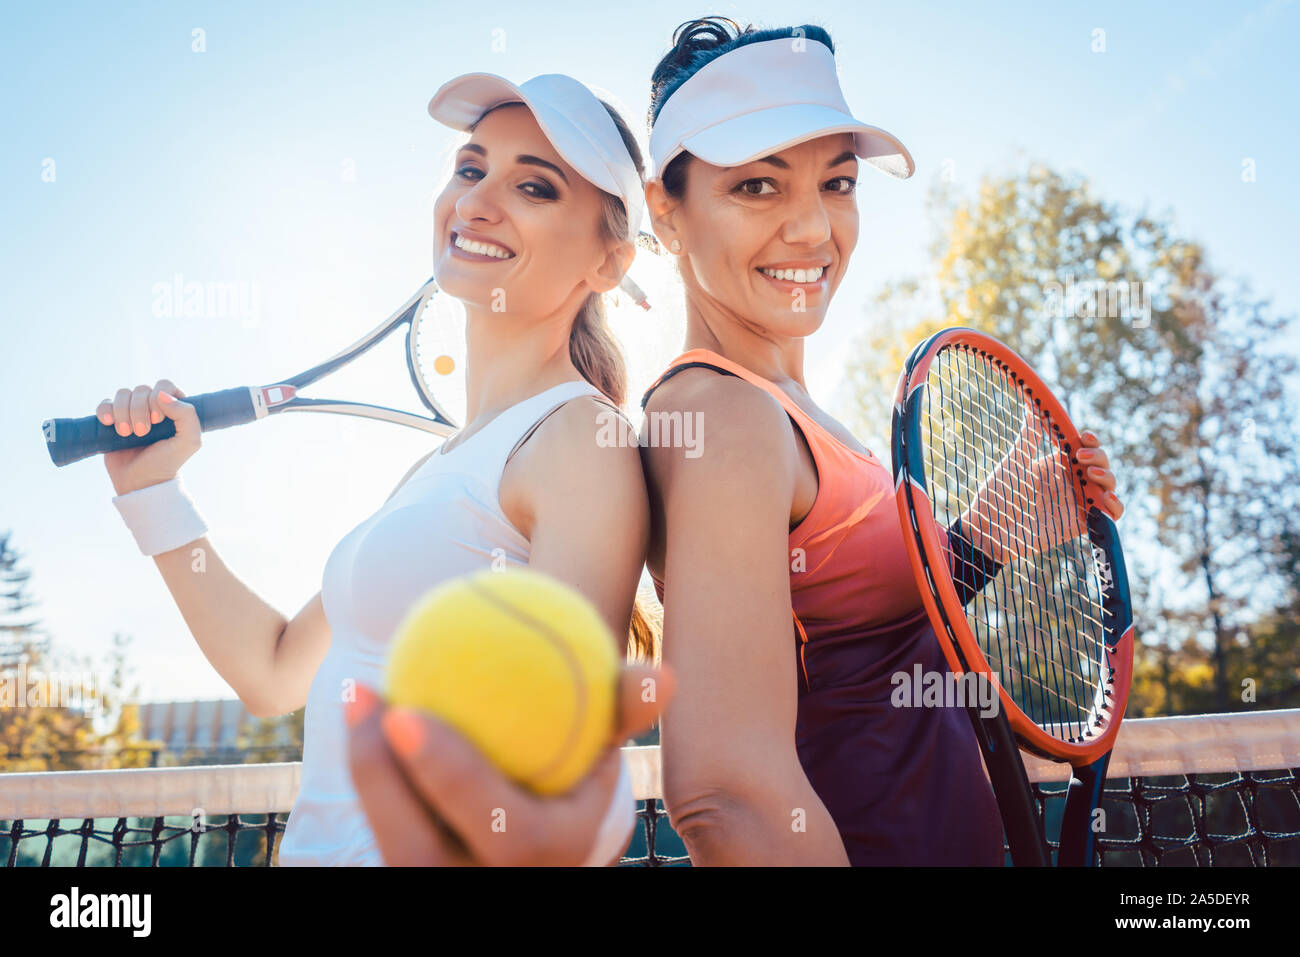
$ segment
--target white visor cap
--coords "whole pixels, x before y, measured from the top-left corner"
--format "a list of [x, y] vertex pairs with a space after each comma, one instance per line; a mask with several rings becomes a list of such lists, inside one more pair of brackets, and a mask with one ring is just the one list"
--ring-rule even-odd
[[788, 37], [752, 43], [734, 49], [707, 63], [670, 95], [656, 119], [650, 136], [651, 178], [660, 178], [667, 165], [684, 150], [715, 166], [738, 166], [817, 137], [842, 132], [854, 133], [857, 156], [894, 178], [907, 179], [916, 169], [910, 153], [894, 135], [854, 118], [840, 89], [833, 52], [821, 42]]
[[456, 77], [439, 88], [429, 103], [428, 112], [434, 119], [454, 129], [469, 130], [492, 108], [514, 102], [526, 104], [552, 146], [569, 165], [600, 189], [621, 199], [629, 216], [629, 239], [635, 241], [640, 229], [643, 189], [636, 167], [611, 116], [592, 91], [572, 77], [559, 74], [539, 75], [517, 86], [498, 75], [473, 72]]

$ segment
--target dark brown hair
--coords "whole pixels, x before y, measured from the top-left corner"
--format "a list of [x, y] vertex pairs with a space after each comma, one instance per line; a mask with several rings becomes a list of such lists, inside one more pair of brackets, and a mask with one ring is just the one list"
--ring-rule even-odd
[[[745, 45], [770, 40], [799, 37], [824, 44], [834, 53], [834, 45], [828, 32], [822, 27], [807, 24], [795, 27], [757, 29], [752, 25], [741, 28], [736, 22], [722, 16], [709, 16], [679, 24], [673, 35], [673, 46], [657, 65], [652, 73], [650, 104], [647, 120], [648, 127], [652, 128], [664, 105], [674, 92], [704, 66], [726, 53]], [[671, 161], [661, 175], [665, 193], [679, 199], [685, 192], [686, 172], [691, 156], [685, 150]]]

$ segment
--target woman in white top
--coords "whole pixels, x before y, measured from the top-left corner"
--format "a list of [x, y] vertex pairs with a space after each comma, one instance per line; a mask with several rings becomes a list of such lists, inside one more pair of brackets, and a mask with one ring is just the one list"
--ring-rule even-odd
[[[461, 786], [439, 791], [440, 762], [413, 777], [422, 794], [407, 791], [392, 754], [387, 753], [375, 698], [389, 639], [408, 607], [438, 582], [485, 568], [529, 565], [570, 585], [590, 599], [617, 636], [646, 628], [633, 603], [648, 538], [648, 507], [634, 430], [617, 412], [626, 390], [622, 358], [607, 328], [600, 296], [619, 284], [634, 255], [643, 189], [639, 147], [616, 111], [568, 76], [544, 75], [519, 86], [487, 74], [469, 74], [443, 85], [429, 105], [431, 116], [472, 136], [457, 152], [455, 172], [434, 205], [434, 263], [441, 290], [466, 304], [468, 414], [465, 428], [414, 465], [382, 508], [348, 534], [328, 557], [320, 593], [290, 621], [270, 607], [223, 565], [211, 543], [178, 518], [176, 544], [153, 557], [203, 653], [256, 716], [277, 715], [306, 706], [302, 784], [279, 853], [280, 864], [318, 865], [432, 862], [614, 863], [630, 839], [635, 805], [614, 749], [569, 799], [543, 802], [509, 786], [459, 744], [444, 739], [441, 753]], [[175, 420], [176, 437], [146, 447], [107, 454], [106, 465], [128, 524], [144, 512], [196, 515], [174, 478], [201, 443], [194, 409], [169, 380], [120, 392], [97, 409], [101, 423], [142, 435], [165, 417]], [[510, 838], [504, 839], [481, 795], [501, 800], [510, 794]], [[459, 827], [455, 838], [420, 810], [422, 802]], [[654, 716], [624, 707], [624, 733]], [[425, 746], [446, 729], [425, 721], [419, 728]], [[207, 552], [205, 574], [190, 571], [193, 548]], [[399, 756], [413, 742], [393, 715]], [[349, 768], [365, 786], [359, 796]]]

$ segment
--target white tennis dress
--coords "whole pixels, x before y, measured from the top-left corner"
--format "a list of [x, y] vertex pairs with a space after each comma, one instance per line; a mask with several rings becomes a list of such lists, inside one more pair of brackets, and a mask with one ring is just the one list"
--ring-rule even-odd
[[602, 394], [586, 381], [569, 381], [509, 407], [454, 448], [433, 453], [382, 508], [347, 534], [332, 552], [323, 571], [322, 604], [332, 632], [331, 646], [311, 685], [306, 708], [301, 786], [279, 849], [280, 865], [382, 865], [381, 855], [351, 782], [343, 707], [355, 681], [380, 690], [388, 642], [409, 607], [437, 583], [504, 563], [520, 566], [529, 564], [530, 542], [509, 522], [498, 502], [499, 483], [508, 458], [521, 439], [548, 414], [574, 397]]

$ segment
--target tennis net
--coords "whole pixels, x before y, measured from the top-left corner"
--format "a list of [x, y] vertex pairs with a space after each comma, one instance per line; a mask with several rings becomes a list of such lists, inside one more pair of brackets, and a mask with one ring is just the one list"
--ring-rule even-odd
[[[1104, 866], [1268, 866], [1300, 864], [1300, 710], [1130, 720], [1121, 726], [1102, 806], [1106, 816], [1098, 844], [1098, 863]], [[173, 768], [0, 774], [0, 857], [9, 866], [271, 866], [299, 785], [301, 767], [298, 762]], [[640, 830], [623, 861], [623, 865], [668, 866], [689, 864], [683, 844], [670, 826], [662, 801], [660, 754], [658, 747], [625, 748], [639, 805]], [[1070, 768], [1028, 756], [1025, 763], [1050, 837], [1058, 830]]]

